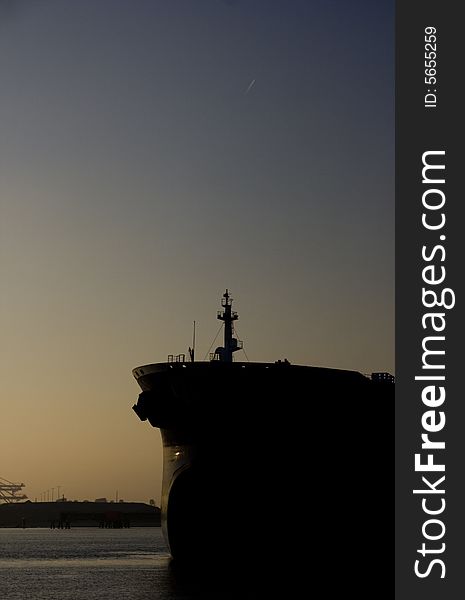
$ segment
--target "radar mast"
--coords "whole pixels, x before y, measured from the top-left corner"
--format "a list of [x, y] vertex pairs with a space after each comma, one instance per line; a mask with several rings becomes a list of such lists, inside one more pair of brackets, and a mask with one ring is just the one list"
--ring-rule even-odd
[[243, 343], [234, 337], [234, 328], [233, 324], [238, 318], [238, 313], [233, 311], [232, 310], [232, 299], [227, 288], [221, 302], [223, 309], [222, 311], [218, 311], [217, 318], [224, 322], [224, 346], [216, 348], [215, 355], [219, 361], [231, 363], [233, 361], [233, 353], [243, 348]]

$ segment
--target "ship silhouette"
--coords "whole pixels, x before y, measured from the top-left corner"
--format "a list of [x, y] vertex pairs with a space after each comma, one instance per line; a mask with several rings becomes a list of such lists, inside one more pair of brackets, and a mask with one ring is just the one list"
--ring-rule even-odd
[[[234, 323], [239, 316], [232, 309], [232, 299], [227, 289], [217, 316], [224, 324], [224, 340], [207, 361], [194, 361], [193, 348], [187, 361], [184, 355], [170, 356], [167, 362], [140, 366], [132, 371], [142, 391], [133, 409], [141, 419], [160, 429], [163, 443], [162, 522], [163, 532], [173, 558], [181, 564], [208, 560], [232, 564], [239, 555], [252, 563], [259, 561], [280, 568], [284, 563], [281, 557], [302, 557], [302, 540], [318, 552], [318, 558], [307, 559], [317, 571], [335, 559], [335, 551], [348, 547], [360, 552], [367, 551], [385, 535], [390, 539], [391, 519], [382, 515], [380, 464], [390, 469], [394, 379], [389, 373], [377, 373], [367, 376], [355, 371], [290, 364], [286, 359], [272, 363], [236, 362], [232, 357], [243, 345], [235, 336]], [[344, 561], [339, 560], [338, 572], [344, 573]], [[381, 568], [367, 559], [371, 569]]]

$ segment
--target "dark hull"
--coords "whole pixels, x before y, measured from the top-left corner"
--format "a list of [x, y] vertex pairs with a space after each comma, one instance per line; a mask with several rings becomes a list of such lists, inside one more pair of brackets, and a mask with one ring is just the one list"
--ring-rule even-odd
[[211, 559], [229, 564], [247, 546], [248, 552], [241, 560], [268, 565], [276, 564], [276, 556], [298, 557], [301, 539], [318, 551], [321, 560], [333, 560], [340, 550], [368, 548], [390, 538], [391, 516], [382, 512], [390, 491], [385, 479], [390, 473], [394, 385], [385, 383], [376, 383], [356, 372], [295, 366], [287, 364], [188, 363], [149, 365], [133, 371], [143, 391], [135, 408], [138, 415], [161, 429], [164, 449], [162, 520], [165, 535], [173, 557], [183, 562]]

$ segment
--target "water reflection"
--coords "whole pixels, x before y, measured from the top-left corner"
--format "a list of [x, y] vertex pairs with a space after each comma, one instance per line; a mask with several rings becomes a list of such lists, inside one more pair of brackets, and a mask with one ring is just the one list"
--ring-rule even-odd
[[257, 593], [248, 572], [243, 567], [243, 557], [239, 557], [226, 566], [214, 565], [210, 557], [202, 557], [198, 565], [182, 566], [173, 562], [166, 549], [159, 529], [105, 530], [87, 528], [67, 531], [33, 530], [12, 530], [0, 529], [0, 579], [2, 583], [2, 596], [11, 600], [183, 600], [213, 599], [218, 600], [243, 599], [250, 600], [263, 596]]

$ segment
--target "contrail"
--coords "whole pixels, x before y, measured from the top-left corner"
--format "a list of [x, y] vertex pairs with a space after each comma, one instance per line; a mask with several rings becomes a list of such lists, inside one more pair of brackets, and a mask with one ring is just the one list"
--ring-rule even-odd
[[245, 92], [244, 91], [244, 95], [247, 95], [250, 91], [254, 85], [256, 81], [256, 79], [253, 79], [250, 83]]

